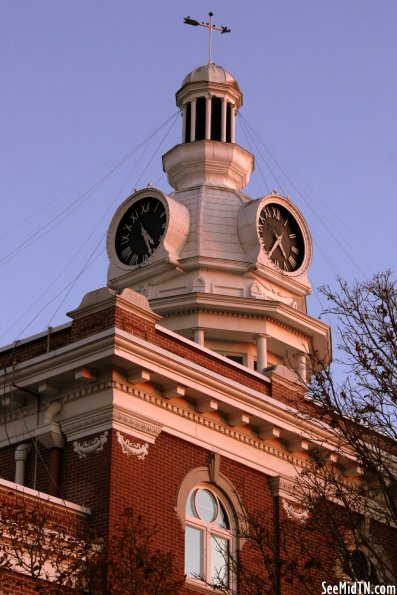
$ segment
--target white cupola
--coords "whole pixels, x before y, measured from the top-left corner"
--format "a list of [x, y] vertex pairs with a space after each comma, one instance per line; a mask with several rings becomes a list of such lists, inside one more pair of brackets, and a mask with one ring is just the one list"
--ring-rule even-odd
[[182, 86], [176, 94], [176, 102], [183, 112], [182, 143], [176, 146], [163, 156], [163, 169], [167, 173], [169, 182], [177, 191], [200, 185], [222, 186], [236, 190], [240, 190], [245, 187], [254, 168], [254, 159], [253, 155], [235, 143], [235, 123], [236, 113], [242, 104], [242, 95], [238, 83], [230, 73], [220, 66], [211, 63], [194, 69], [183, 81]]
[[314, 348], [322, 358], [329, 352], [328, 328], [306, 314], [306, 295], [312, 290], [307, 275], [311, 257], [310, 232], [302, 216], [291, 200], [275, 192], [255, 200], [242, 193], [254, 168], [254, 156], [235, 142], [235, 122], [237, 111], [242, 105], [243, 97], [236, 79], [223, 67], [210, 63], [195, 69], [185, 77], [176, 95], [176, 102], [182, 113], [182, 140], [163, 156], [163, 168], [174, 191], [170, 195], [151, 187], [134, 192], [117, 210], [109, 228], [107, 243], [109, 259], [108, 284], [114, 291], [129, 288], [142, 293], [148, 300], [152, 309], [161, 317], [159, 325], [252, 368], [263, 370], [279, 364], [300, 368], [304, 366], [306, 355]]

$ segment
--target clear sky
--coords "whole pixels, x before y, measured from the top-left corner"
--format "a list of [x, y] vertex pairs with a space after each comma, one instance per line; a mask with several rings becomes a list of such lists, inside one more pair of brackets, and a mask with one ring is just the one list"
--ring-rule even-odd
[[183, 25], [185, 15], [204, 21], [212, 9], [215, 23], [230, 26], [231, 34], [214, 36], [213, 60], [235, 75], [245, 96], [237, 127], [237, 142], [256, 154], [256, 170], [245, 192], [256, 199], [275, 188], [292, 198], [309, 222], [314, 242], [314, 257], [310, 276], [314, 290], [308, 308], [314, 316], [322, 309], [315, 289], [340, 275], [348, 280], [370, 278], [376, 271], [395, 268], [397, 207], [397, 0], [167, 0], [0, 0], [1, 107], [0, 112], [0, 177], [1, 219], [0, 236], [1, 306], [0, 345], [67, 321], [66, 312], [78, 306], [85, 292], [106, 285], [107, 259], [105, 249], [106, 229], [117, 206], [135, 189], [152, 183], [164, 191], [170, 191], [161, 166], [161, 155], [181, 140], [181, 120], [178, 115], [146, 142], [142, 143], [176, 112], [175, 95], [185, 75], [208, 60], [207, 30]]

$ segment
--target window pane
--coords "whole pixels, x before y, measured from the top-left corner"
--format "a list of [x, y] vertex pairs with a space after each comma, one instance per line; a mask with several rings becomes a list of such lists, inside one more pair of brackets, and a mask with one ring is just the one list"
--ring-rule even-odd
[[219, 509], [219, 513], [216, 522], [218, 526], [224, 529], [228, 529], [230, 528], [229, 524], [229, 521], [225, 510], [221, 503]]
[[185, 538], [185, 573], [187, 576], [199, 579], [203, 579], [203, 553], [204, 549], [203, 532], [200, 530], [186, 525]]
[[229, 586], [229, 558], [230, 554], [229, 547], [229, 540], [216, 536], [212, 536], [211, 541], [211, 579], [213, 583], [222, 585], [223, 586]]
[[186, 515], [189, 516], [193, 517], [197, 517], [197, 515], [194, 510], [193, 501], [197, 490], [193, 490], [189, 495], [186, 505]]
[[197, 493], [196, 500], [196, 505], [198, 514], [201, 519], [207, 522], [212, 522], [216, 517], [218, 512], [218, 508], [217, 503], [212, 493], [207, 490], [200, 489]]
[[240, 355], [228, 354], [226, 354], [226, 357], [231, 360], [237, 363], [244, 365], [244, 356]]
[[350, 564], [352, 571], [352, 575], [355, 579], [364, 581], [368, 581], [370, 577], [370, 565], [366, 555], [361, 549], [357, 549], [350, 553]]

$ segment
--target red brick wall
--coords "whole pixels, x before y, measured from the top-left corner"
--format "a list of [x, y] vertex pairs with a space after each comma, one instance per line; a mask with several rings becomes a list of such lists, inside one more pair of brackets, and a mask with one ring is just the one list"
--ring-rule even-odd
[[[237, 382], [242, 383], [255, 390], [269, 394], [269, 388], [268, 383], [252, 376], [249, 371], [239, 370], [232, 363], [222, 362], [217, 357], [202, 352], [193, 345], [188, 345], [177, 338], [170, 337], [160, 329], [156, 329], [153, 324], [135, 314], [127, 311], [116, 304], [110, 307], [90, 315], [74, 320], [72, 326], [51, 334], [50, 343], [50, 351], [83, 339], [105, 330], [115, 327], [133, 334], [186, 359], [194, 362]], [[43, 337], [16, 347], [0, 355], [0, 367], [10, 366], [14, 362], [18, 363], [43, 354], [47, 352], [47, 338]]]
[[[149, 445], [149, 453], [143, 460], [123, 454], [115, 431], [111, 431], [103, 450], [89, 455], [84, 459], [80, 459], [69, 442], [63, 453], [61, 477], [61, 493], [63, 498], [90, 507], [92, 511], [92, 525], [101, 532], [113, 534], [125, 507], [132, 507], [137, 514], [142, 514], [144, 521], [149, 527], [157, 526], [156, 544], [161, 550], [174, 552], [177, 571], [182, 577], [184, 570], [184, 532], [175, 509], [178, 489], [186, 475], [195, 468], [207, 466], [210, 451], [163, 432], [158, 437], [155, 444]], [[273, 500], [268, 476], [222, 456], [220, 463], [220, 473], [232, 483], [249, 513], [263, 511], [271, 531], [274, 526]], [[321, 569], [313, 573], [317, 581], [318, 592], [321, 592], [321, 582], [334, 564], [328, 543], [328, 537], [314, 526], [309, 519], [305, 525], [296, 524], [299, 538], [292, 538], [291, 522], [280, 504], [279, 518], [282, 544], [288, 539], [287, 550], [282, 546], [281, 556], [306, 560], [302, 556], [302, 542], [321, 562]], [[295, 576], [287, 574], [281, 578], [282, 595], [304, 594], [306, 590]], [[393, 532], [380, 527], [385, 550], [393, 559], [397, 560], [397, 545]], [[245, 561], [263, 571], [263, 565], [250, 555], [246, 544], [243, 554]], [[4, 575], [0, 586], [10, 584], [8, 575]], [[131, 442], [142, 443], [139, 439], [130, 438]], [[27, 588], [21, 592], [29, 594], [33, 592]], [[304, 568], [299, 571], [304, 578]], [[185, 593], [191, 592], [186, 586]]]
[[[15, 518], [21, 518], [20, 515], [28, 514], [33, 508], [43, 512], [38, 512], [38, 517], [40, 521], [44, 520], [44, 528], [52, 530], [62, 527], [65, 534], [72, 536], [84, 534], [87, 521], [87, 516], [81, 512], [66, 507], [60, 504], [41, 499], [35, 496], [28, 495], [0, 485], [0, 515], [10, 515], [15, 509], [16, 513]], [[26, 595], [30, 595], [38, 592], [37, 588], [32, 579], [25, 575], [0, 568], [0, 595], [12, 595], [22, 593]], [[55, 593], [52, 589], [53, 584], [49, 583], [46, 589], [42, 587], [39, 592]], [[71, 593], [70, 589], [61, 589], [55, 591], [58, 593]]]

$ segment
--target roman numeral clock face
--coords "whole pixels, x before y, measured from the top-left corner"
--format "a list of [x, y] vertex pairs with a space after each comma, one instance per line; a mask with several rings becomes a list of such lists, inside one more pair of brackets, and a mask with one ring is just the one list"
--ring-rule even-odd
[[153, 197], [146, 197], [138, 200], [131, 205], [123, 215], [117, 228], [115, 239], [115, 247], [117, 256], [124, 265], [135, 266], [145, 263], [155, 251], [162, 240], [166, 230], [167, 220], [166, 208], [161, 201]]
[[276, 203], [267, 203], [260, 212], [258, 223], [258, 232], [260, 241], [266, 254], [277, 268], [287, 273], [292, 273], [298, 270], [302, 265], [304, 258], [304, 241], [301, 229], [299, 225], [288, 209], [281, 205]]

